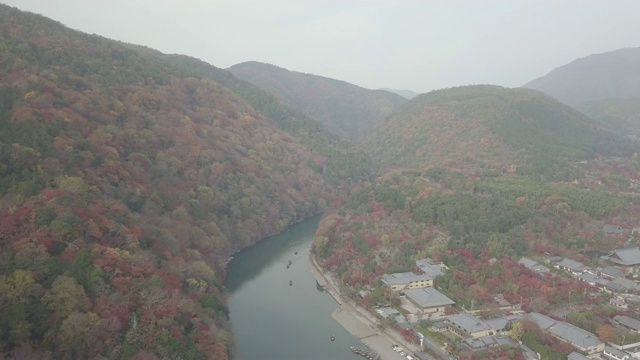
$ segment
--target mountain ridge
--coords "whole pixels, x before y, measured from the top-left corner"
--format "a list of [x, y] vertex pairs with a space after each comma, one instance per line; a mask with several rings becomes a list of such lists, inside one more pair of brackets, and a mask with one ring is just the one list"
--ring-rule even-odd
[[239, 78], [249, 82], [258, 87], [273, 94], [286, 104], [310, 117], [319, 121], [335, 134], [352, 141], [360, 139], [373, 125], [382, 121], [398, 105], [406, 101], [404, 97], [382, 90], [371, 90], [343, 81], [321, 76], [293, 71], [273, 65], [252, 61], [232, 65], [228, 70]]

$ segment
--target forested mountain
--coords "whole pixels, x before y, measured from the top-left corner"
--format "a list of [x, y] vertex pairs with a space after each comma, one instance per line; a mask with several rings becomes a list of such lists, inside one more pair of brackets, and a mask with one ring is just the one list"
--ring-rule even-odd
[[571, 106], [577, 106], [587, 101], [617, 98], [640, 98], [640, 48], [625, 48], [609, 52], [591, 55], [575, 60], [568, 64], [559, 67], [542, 77], [527, 83], [523, 87], [542, 91]]
[[415, 97], [420, 94], [410, 90], [401, 90], [386, 88], [381, 88], [380, 90], [388, 91], [394, 93], [403, 97], [410, 100], [411, 99]]
[[288, 70], [273, 65], [256, 62], [246, 62], [232, 66], [228, 70], [241, 79], [249, 82], [275, 95], [286, 104], [317, 120], [325, 125], [329, 130], [345, 139], [352, 140], [358, 140], [376, 124], [381, 122], [399, 105], [407, 101], [404, 97], [382, 90], [368, 90], [346, 82], [310, 74], [306, 74]]
[[235, 251], [344, 199], [351, 187], [371, 178], [371, 168], [364, 155], [350, 150], [347, 144], [331, 136], [320, 124], [284, 106], [272, 96], [222, 70], [188, 57], [164, 55], [152, 50], [74, 31], [45, 18], [0, 5], [0, 357], [49, 359], [136, 358], [226, 359], [233, 356], [233, 343], [228, 322], [225, 291], [222, 284], [226, 259]]
[[588, 101], [577, 106], [577, 109], [591, 118], [598, 122], [603, 126], [622, 135], [631, 135], [636, 137], [640, 136], [640, 98], [614, 98], [607, 99]]
[[614, 51], [587, 56], [555, 69], [545, 76], [527, 83], [523, 87], [542, 91], [569, 105], [574, 107], [611, 130], [624, 134], [640, 135], [640, 118], [638, 110], [640, 109], [640, 48], [625, 48]]
[[549, 179], [573, 178], [575, 175], [570, 167], [564, 166], [566, 159], [575, 161], [593, 158], [598, 154], [631, 154], [636, 147], [629, 141], [624, 141], [617, 135], [600, 129], [593, 121], [580, 113], [540, 92], [526, 89], [508, 89], [497, 86], [479, 85], [439, 90], [420, 95], [396, 110], [385, 123], [379, 125], [362, 141], [362, 147], [383, 163], [397, 167], [424, 168], [435, 166], [451, 167], [473, 171], [488, 169], [534, 176]]

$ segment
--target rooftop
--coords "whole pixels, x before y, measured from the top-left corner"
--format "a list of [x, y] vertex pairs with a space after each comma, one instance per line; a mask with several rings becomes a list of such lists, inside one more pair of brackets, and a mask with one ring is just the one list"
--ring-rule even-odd
[[616, 315], [613, 319], [613, 320], [626, 327], [636, 331], [640, 331], [640, 320], [635, 319], [628, 316], [622, 315]]
[[424, 273], [425, 275], [429, 275], [434, 277], [442, 274], [442, 266], [434, 265], [432, 264], [431, 259], [420, 259], [415, 262], [417, 267], [421, 269]]
[[620, 233], [623, 231], [622, 227], [616, 225], [610, 224], [605, 224], [603, 227], [603, 232], [608, 233]]
[[601, 272], [602, 274], [613, 278], [619, 277], [623, 277], [624, 275], [620, 269], [616, 267], [610, 266], [608, 266], [601, 270]]
[[490, 330], [491, 328], [488, 324], [476, 317], [467, 313], [462, 313], [446, 316], [447, 320], [452, 324], [455, 325], [466, 332], [470, 334], [477, 332], [486, 330]]
[[557, 337], [575, 345], [585, 348], [594, 347], [604, 342], [597, 337], [597, 336], [587, 331], [565, 322], [557, 322], [548, 330]]
[[640, 250], [637, 246], [633, 248], [629, 248], [617, 250], [607, 256], [602, 257], [613, 262], [619, 264], [627, 266], [632, 266], [640, 264]]
[[535, 261], [525, 257], [523, 257], [517, 262], [522, 265], [526, 268], [530, 270], [534, 271], [540, 274], [550, 272], [549, 268], [543, 265], [542, 265]]
[[591, 360], [587, 357], [577, 352], [573, 352], [568, 355], [567, 360]]
[[561, 262], [558, 263], [558, 266], [566, 268], [572, 271], [585, 271], [589, 269], [590, 268], [580, 262], [568, 258], [564, 258]]
[[426, 275], [417, 275], [412, 272], [406, 272], [404, 273], [384, 274], [382, 280], [383, 283], [387, 285], [393, 285], [408, 284], [412, 282], [420, 281], [424, 281], [431, 280], [434, 276]]
[[556, 320], [555, 320], [544, 315], [539, 313], [533, 312], [526, 315], [525, 319], [532, 322], [537, 325], [540, 329], [547, 329], [549, 328], [556, 323]]
[[613, 355], [615, 358], [620, 359], [626, 359], [630, 358], [630, 355], [623, 351], [617, 349], [610, 346], [606, 346], [604, 349], [604, 352]]
[[444, 295], [437, 290], [433, 288], [424, 288], [420, 289], [413, 289], [405, 290], [405, 294], [407, 298], [408, 298], [419, 306], [425, 308], [440, 306], [452, 305], [456, 303]]

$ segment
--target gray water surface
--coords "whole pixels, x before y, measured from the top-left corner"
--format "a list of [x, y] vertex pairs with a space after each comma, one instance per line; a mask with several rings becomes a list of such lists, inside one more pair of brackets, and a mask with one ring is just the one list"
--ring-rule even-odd
[[[226, 285], [232, 294], [229, 305], [232, 327], [240, 360], [313, 359], [363, 359], [351, 352], [350, 347], [358, 345], [359, 341], [332, 319], [330, 315], [338, 306], [331, 296], [318, 287], [313, 276], [309, 271], [309, 253], [320, 216], [306, 220], [275, 236], [263, 240], [254, 246], [236, 254], [228, 266]], [[330, 340], [331, 335], [335, 336], [335, 341]], [[287, 268], [290, 259], [292, 264]]]

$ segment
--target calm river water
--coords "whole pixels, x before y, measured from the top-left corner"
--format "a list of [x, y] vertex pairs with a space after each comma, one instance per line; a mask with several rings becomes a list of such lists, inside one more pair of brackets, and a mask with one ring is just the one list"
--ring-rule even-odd
[[[229, 263], [226, 284], [232, 294], [230, 301], [230, 317], [240, 360], [321, 359], [363, 359], [351, 353], [350, 347], [359, 344], [358, 340], [352, 336], [329, 316], [338, 306], [330, 295], [317, 287], [315, 279], [308, 269], [309, 251], [320, 216], [317, 216], [294, 226], [280, 234], [261, 241], [256, 245], [235, 255], [233, 260]], [[335, 341], [330, 340], [331, 335], [335, 335]], [[287, 268], [290, 259], [292, 264]]]

